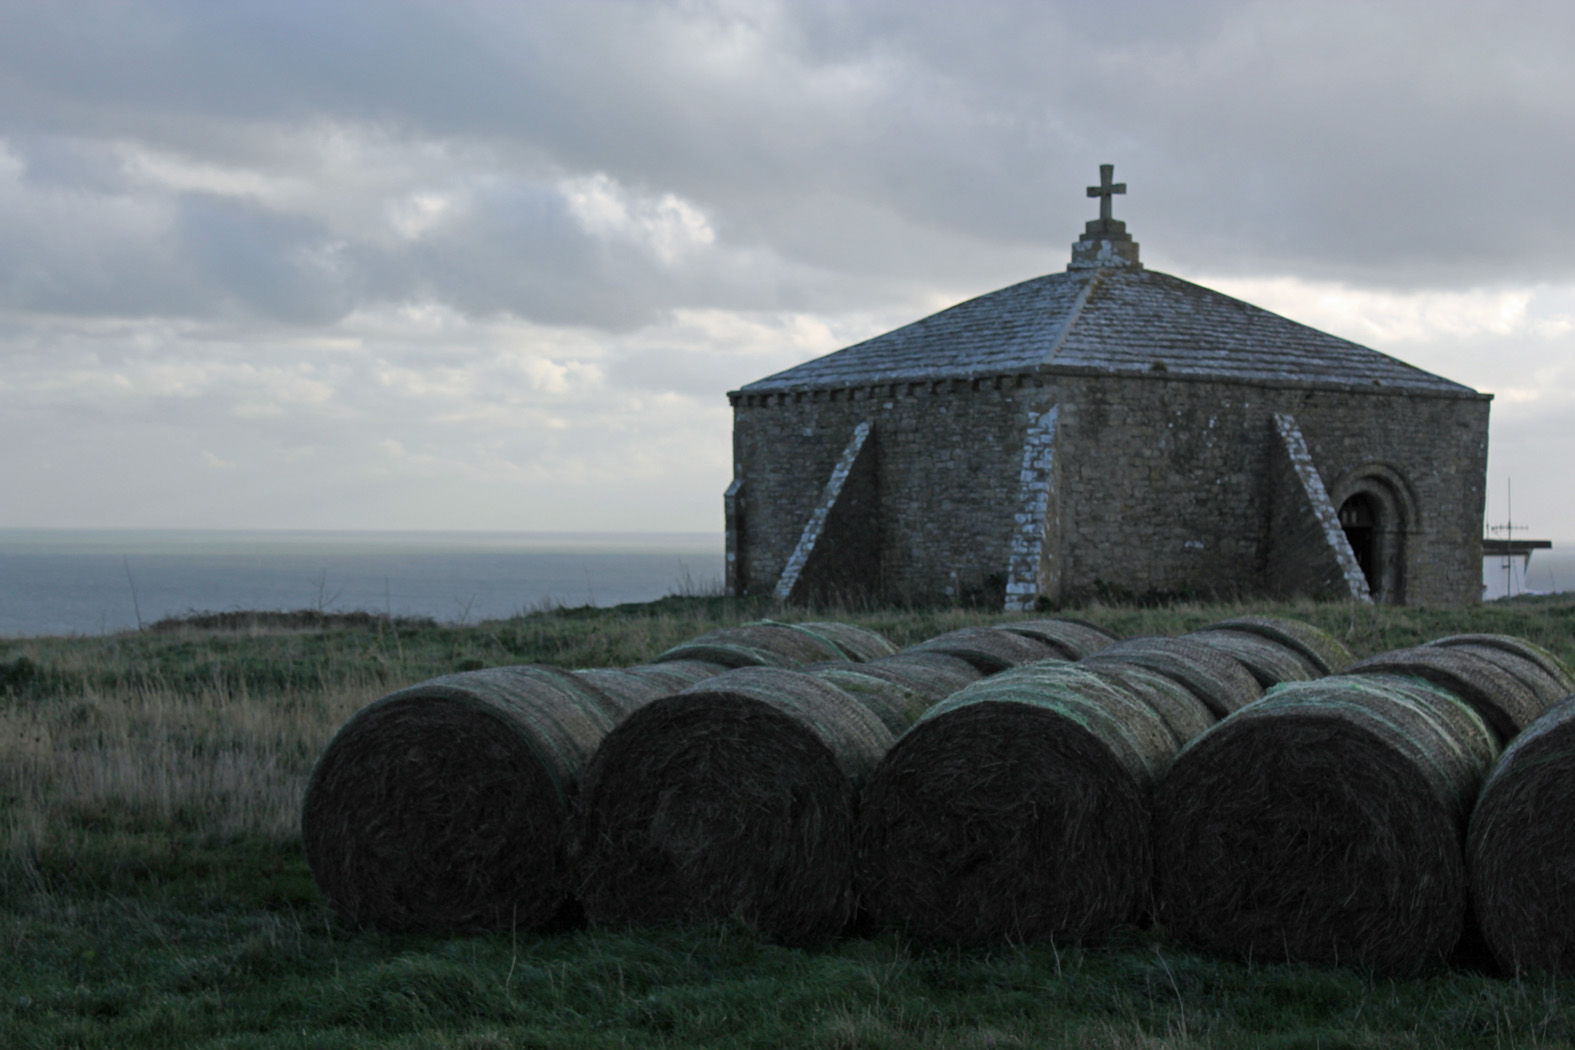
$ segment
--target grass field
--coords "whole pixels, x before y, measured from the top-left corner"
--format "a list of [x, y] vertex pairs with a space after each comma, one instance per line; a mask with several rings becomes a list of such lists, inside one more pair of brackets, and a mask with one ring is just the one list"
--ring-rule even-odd
[[[1353, 972], [1213, 960], [1178, 949], [1158, 930], [1133, 930], [1094, 950], [1037, 945], [964, 952], [921, 948], [886, 934], [853, 938], [814, 954], [772, 945], [732, 927], [432, 938], [359, 931], [337, 925], [313, 885], [296, 837], [301, 794], [315, 756], [351, 711], [390, 690], [452, 670], [530, 661], [574, 667], [631, 665], [713, 626], [768, 616], [808, 618], [762, 604], [692, 597], [612, 610], [559, 610], [465, 627], [364, 618], [344, 623], [281, 619], [160, 629], [106, 637], [0, 641], [0, 1047], [586, 1047], [619, 1046], [1012, 1047], [1016, 1046], [1173, 1047], [1563, 1046], [1575, 1042], [1575, 981], [1509, 980], [1467, 970], [1398, 983]], [[1469, 610], [1369, 609], [1328, 605], [1076, 609], [1075, 614], [1122, 634], [1177, 633], [1244, 611], [1292, 616], [1322, 625], [1363, 655], [1465, 630], [1520, 634], [1575, 662], [1575, 598], [1517, 599]], [[1001, 619], [971, 611], [835, 613], [906, 644], [964, 624]]]

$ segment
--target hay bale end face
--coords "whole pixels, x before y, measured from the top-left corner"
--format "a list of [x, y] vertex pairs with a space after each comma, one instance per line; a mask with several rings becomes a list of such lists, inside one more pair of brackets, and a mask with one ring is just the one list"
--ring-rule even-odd
[[1494, 768], [1472, 813], [1467, 848], [1473, 905], [1483, 935], [1495, 959], [1508, 973], [1535, 972], [1575, 976], [1575, 848], [1568, 831], [1575, 823], [1575, 695], [1554, 706], [1517, 737]]
[[1213, 727], [1182, 751], [1155, 790], [1155, 864], [1158, 919], [1175, 937], [1199, 947], [1249, 959], [1359, 965], [1399, 977], [1442, 967], [1462, 932], [1467, 906], [1462, 840], [1465, 812], [1497, 746], [1481, 718], [1449, 692], [1412, 677], [1337, 677], [1282, 687]]
[[777, 940], [802, 946], [821, 943], [843, 931], [853, 913], [852, 840], [855, 789], [891, 744], [892, 734], [864, 704], [812, 674], [746, 667], [644, 706], [609, 735], [587, 769], [577, 817], [576, 866], [580, 898], [591, 922], [617, 926], [738, 920]]
[[571, 805], [581, 771], [617, 718], [618, 710], [603, 694], [565, 671], [525, 665], [448, 675], [394, 693], [362, 709], [340, 729], [316, 764], [307, 789], [301, 820], [305, 850], [315, 881], [339, 915], [351, 923], [398, 930], [539, 929], [557, 917], [568, 902], [569, 879], [566, 851]]
[[1049, 939], [1076, 941], [1097, 940], [1117, 924], [1137, 918], [1148, 900], [1150, 870], [1149, 783], [1174, 748], [1173, 737], [1155, 712], [1107, 680], [1070, 664], [1038, 664], [978, 681], [932, 709], [889, 751], [861, 795], [858, 858], [861, 900], [875, 922], [927, 940], [966, 944]]

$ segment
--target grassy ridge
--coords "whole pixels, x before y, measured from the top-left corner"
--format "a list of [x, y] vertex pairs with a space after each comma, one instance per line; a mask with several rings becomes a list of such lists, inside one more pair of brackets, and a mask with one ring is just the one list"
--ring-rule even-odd
[[[314, 757], [350, 712], [387, 691], [451, 670], [528, 661], [576, 667], [632, 665], [713, 626], [763, 617], [852, 619], [907, 644], [957, 626], [1001, 620], [980, 612], [880, 610], [807, 616], [759, 604], [695, 598], [608, 610], [563, 610], [465, 627], [371, 619], [290, 627], [261, 620], [232, 631], [184, 627], [105, 637], [0, 641], [0, 1046], [834, 1046], [1549, 1046], [1575, 1041], [1575, 981], [1513, 982], [1467, 972], [1396, 984], [1348, 972], [1221, 962], [1176, 950], [1159, 931], [1129, 931], [1118, 943], [1084, 951], [1031, 945], [986, 952], [927, 951], [886, 935], [848, 940], [823, 953], [783, 949], [726, 926], [632, 934], [588, 930], [547, 936], [404, 937], [348, 930], [334, 923], [310, 879], [295, 834], [301, 794]], [[1370, 609], [1330, 605], [1078, 609], [1075, 614], [1125, 635], [1182, 632], [1239, 612], [1288, 615], [1322, 625], [1363, 655], [1465, 630], [1520, 634], [1575, 662], [1575, 599], [1522, 599], [1468, 610]]]

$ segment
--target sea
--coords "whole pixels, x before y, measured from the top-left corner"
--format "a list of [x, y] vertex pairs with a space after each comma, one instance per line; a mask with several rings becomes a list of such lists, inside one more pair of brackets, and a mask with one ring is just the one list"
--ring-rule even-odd
[[[715, 533], [553, 533], [0, 529], [0, 637], [108, 634], [196, 612], [315, 609], [326, 612], [367, 611], [469, 624], [552, 607], [602, 606], [651, 601], [670, 594], [719, 594], [722, 585], [723, 540]], [[1535, 552], [1528, 564], [1486, 558], [1483, 572], [1484, 598], [1575, 590], [1575, 543], [1555, 543], [1554, 549]]]
[[469, 624], [552, 607], [602, 606], [651, 601], [668, 595], [721, 593], [724, 543], [720, 533], [552, 533], [0, 529], [0, 637], [107, 634], [197, 612], [314, 609], [327, 612], [367, 611]]

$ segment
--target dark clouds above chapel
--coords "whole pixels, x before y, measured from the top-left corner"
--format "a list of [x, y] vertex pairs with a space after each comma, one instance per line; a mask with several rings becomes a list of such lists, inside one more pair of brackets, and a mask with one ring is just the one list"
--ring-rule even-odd
[[[634, 420], [660, 397], [678, 419], [711, 411], [702, 440], [726, 446], [724, 390], [984, 292], [1061, 268], [1093, 205], [1082, 193], [1106, 161], [1131, 190], [1116, 203], [1153, 268], [1191, 278], [1324, 282], [1382, 294], [1493, 295], [1574, 282], [1575, 203], [1560, 188], [1575, 156], [1575, 8], [1553, 3], [1018, 2], [984, 4], [738, 0], [678, 3], [116, 2], [10, 5], [0, 23], [0, 327], [12, 418], [82, 406], [83, 390], [159, 427], [223, 417], [212, 460], [279, 472], [367, 432], [365, 457], [393, 441], [406, 451], [394, 473], [494, 461], [492, 507], [514, 476], [579, 477], [599, 454], [613, 477], [630, 455], [596, 413]], [[496, 413], [498, 433], [463, 431], [461, 405], [492, 376], [527, 374], [543, 408]], [[337, 459], [323, 493], [386, 465]], [[645, 425], [680, 447], [690, 439], [653, 418]], [[1528, 388], [1566, 389], [1563, 365]], [[267, 418], [281, 429], [264, 438], [242, 421]]]

